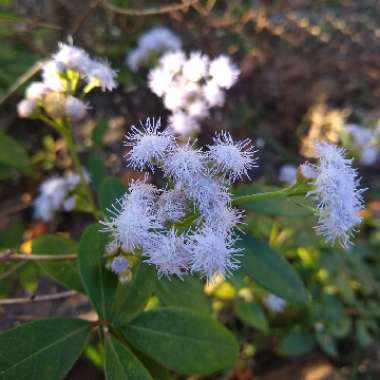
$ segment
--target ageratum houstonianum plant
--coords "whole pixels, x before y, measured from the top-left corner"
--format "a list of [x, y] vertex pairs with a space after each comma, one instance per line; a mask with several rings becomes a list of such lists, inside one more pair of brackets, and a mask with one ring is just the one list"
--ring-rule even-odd
[[[102, 221], [86, 227], [78, 243], [60, 235], [47, 235], [33, 241], [32, 259], [44, 260], [40, 264], [51, 277], [68, 287], [87, 294], [98, 316], [94, 322], [76, 318], [52, 318], [35, 321], [0, 334], [0, 378], [27, 380], [32, 367], [34, 378], [54, 380], [63, 379], [84, 348], [91, 332], [96, 330], [104, 351], [104, 367], [107, 380], [133, 379], [146, 380], [157, 378], [168, 369], [181, 374], [206, 374], [233, 367], [239, 351], [237, 340], [207, 313], [208, 308], [197, 276], [209, 283], [217, 277], [228, 276], [241, 266], [253, 280], [258, 282], [272, 294], [265, 303], [272, 313], [282, 312], [288, 303], [307, 304], [308, 296], [301, 280], [284, 259], [271, 249], [260, 249], [260, 244], [253, 238], [257, 252], [245, 252], [244, 238], [252, 244], [252, 237], [246, 236], [239, 241], [245, 220], [243, 208], [245, 203], [297, 195], [305, 196], [313, 202], [317, 221], [315, 229], [330, 244], [340, 243], [343, 248], [349, 248], [353, 234], [361, 221], [360, 213], [363, 203], [358, 174], [342, 148], [323, 142], [316, 144], [316, 161], [305, 163], [291, 173], [288, 187], [274, 191], [235, 196], [233, 187], [236, 182], [249, 179], [257, 163], [257, 153], [250, 139], [235, 141], [228, 131], [216, 132], [211, 144], [201, 148], [196, 141], [184, 140], [182, 131], [185, 125], [171, 116], [168, 128], [162, 128], [160, 119], [149, 118], [138, 126], [133, 126], [125, 138], [127, 164], [131, 169], [146, 172], [144, 180], [132, 181], [124, 195], [115, 200], [107, 215], [104, 209], [117, 194], [122, 195], [126, 188], [115, 178], [105, 178], [97, 188], [100, 211], [94, 197], [95, 189], [79, 159], [72, 129], [85, 115], [89, 106], [83, 100], [85, 95], [94, 88], [111, 91], [116, 85], [115, 73], [106, 62], [91, 58], [84, 50], [61, 43], [58, 51], [42, 68], [43, 81], [30, 84], [18, 109], [20, 116], [42, 120], [58, 131], [64, 138], [77, 173], [53, 177], [42, 184], [35, 205], [35, 216], [50, 222], [58, 209], [72, 210], [80, 187], [81, 209], [90, 210], [95, 220]], [[179, 64], [178, 69], [166, 78], [158, 71], [150, 77], [151, 85], [166, 97], [165, 102], [176, 112], [194, 116], [198, 122], [213, 106], [224, 103], [224, 91], [236, 81], [239, 71], [225, 55], [211, 61], [201, 53], [192, 53], [188, 59], [180, 51], [165, 57], [167, 65]], [[185, 303], [189, 295], [201, 298], [202, 312]], [[158, 296], [161, 307], [152, 306], [152, 293]], [[73, 260], [62, 264], [45, 263], [52, 259]], [[253, 261], [242, 261], [249, 255], [255, 256]], [[168, 79], [170, 91], [162, 84]]]

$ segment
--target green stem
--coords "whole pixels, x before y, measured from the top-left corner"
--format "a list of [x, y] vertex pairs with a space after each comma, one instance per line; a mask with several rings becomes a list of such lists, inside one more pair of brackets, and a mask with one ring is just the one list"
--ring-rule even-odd
[[239, 203], [243, 203], [249, 201], [257, 201], [271, 199], [275, 198], [292, 196], [301, 195], [305, 195], [309, 189], [307, 187], [303, 187], [293, 186], [294, 187], [289, 187], [279, 190], [267, 192], [250, 194], [237, 197], [232, 199], [232, 202], [236, 204]]
[[69, 153], [73, 161], [76, 170], [80, 177], [81, 183], [83, 188], [86, 193], [86, 196], [91, 205], [91, 211], [94, 217], [97, 219], [101, 216], [97, 209], [91, 188], [86, 180], [84, 171], [79, 158], [75, 145], [72, 134], [72, 128], [67, 128], [63, 134], [63, 136], [65, 139]]

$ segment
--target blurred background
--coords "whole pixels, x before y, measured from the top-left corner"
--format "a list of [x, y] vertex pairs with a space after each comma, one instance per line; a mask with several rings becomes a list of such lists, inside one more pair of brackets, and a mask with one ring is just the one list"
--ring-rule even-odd
[[[199, 291], [194, 297], [206, 300], [214, 314], [237, 335], [242, 348], [240, 361], [233, 370], [206, 379], [266, 380], [379, 379], [380, 375], [379, 323], [380, 319], [380, 261], [378, 255], [380, 244], [380, 106], [380, 3], [375, 0], [289, 0], [285, 1], [227, 0], [170, 1], [144, 0], [0, 0], [0, 130], [21, 144], [37, 169], [32, 177], [21, 174], [0, 158], [0, 249], [18, 247], [28, 253], [32, 239], [49, 232], [66, 232], [77, 238], [89, 219], [87, 214], [62, 214], [49, 224], [33, 220], [31, 206], [43, 178], [65, 171], [71, 165], [61, 138], [40, 122], [17, 117], [17, 106], [29, 82], [38, 78], [41, 63], [55, 52], [59, 41], [72, 42], [94, 55], [106, 58], [118, 72], [119, 86], [113, 92], [105, 93], [94, 91], [88, 98], [91, 108], [88, 116], [75, 130], [90, 173], [94, 171], [101, 177], [108, 173], [118, 176], [126, 183], [137, 175], [127, 170], [123, 161], [123, 136], [131, 125], [148, 116], [161, 116], [164, 124], [169, 115], [161, 100], [148, 89], [147, 76], [154, 61], [134, 72], [126, 63], [127, 53], [136, 47], [139, 37], [154, 26], [166, 27], [179, 37], [186, 52], [200, 51], [214, 57], [220, 54], [228, 54], [241, 71], [240, 80], [227, 92], [225, 104], [203, 121], [199, 141], [207, 144], [216, 130], [227, 129], [236, 138], [251, 137], [259, 149], [259, 166], [254, 173], [254, 182], [235, 190], [243, 192], [269, 188], [293, 181], [295, 167], [313, 155], [313, 143], [321, 138], [344, 146], [355, 160], [366, 191], [367, 206], [363, 214], [365, 219], [355, 248], [346, 254], [337, 249], [326, 247], [312, 232], [312, 215], [294, 203], [270, 201], [249, 205], [247, 228], [254, 236], [264, 238], [271, 248], [281, 251], [299, 273], [313, 296], [313, 304], [302, 308], [270, 302], [270, 295], [240, 274]], [[85, 299], [80, 296], [60, 303], [16, 306], [0, 310], [0, 330], [6, 329], [19, 322], [45, 315], [86, 313], [89, 309]], [[4, 266], [0, 270], [0, 295], [5, 296], [27, 294], [57, 286], [41, 275], [37, 267], [29, 264], [13, 268]], [[82, 378], [101, 379], [101, 352], [94, 341], [86, 350], [86, 355], [73, 369], [66, 379], [72, 380]]]

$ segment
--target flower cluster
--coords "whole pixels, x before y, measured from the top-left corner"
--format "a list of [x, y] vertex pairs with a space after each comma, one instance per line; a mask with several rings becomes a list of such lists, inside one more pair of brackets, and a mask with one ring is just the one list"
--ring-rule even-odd
[[360, 161], [363, 165], [368, 166], [372, 165], [379, 159], [380, 155], [380, 127], [374, 128], [368, 128], [355, 124], [346, 124], [343, 129], [344, 133], [348, 134], [350, 138], [351, 142], [351, 147], [355, 153], [359, 156]]
[[284, 164], [280, 169], [278, 177], [279, 181], [289, 184], [293, 184], [296, 182], [297, 172], [297, 168], [295, 165], [289, 164]]
[[142, 35], [139, 39], [136, 48], [128, 52], [126, 59], [126, 62], [132, 71], [137, 71], [141, 66], [146, 66], [162, 54], [169, 51], [173, 51], [181, 49], [182, 44], [180, 39], [172, 32], [168, 29], [163, 27], [155, 27]]
[[115, 74], [107, 62], [97, 59], [92, 59], [83, 49], [59, 42], [59, 51], [53, 55], [51, 59], [43, 64], [42, 69], [42, 82], [32, 82], [26, 90], [25, 99], [20, 102], [18, 106], [18, 110], [19, 116], [24, 118], [42, 115], [46, 115], [52, 118], [67, 118], [75, 121], [83, 118], [86, 114], [88, 106], [85, 102], [76, 96], [78, 89], [82, 90], [85, 95], [94, 88], [99, 87], [104, 91], [116, 88]]
[[[109, 252], [120, 247], [124, 253], [132, 255], [141, 252], [145, 262], [156, 266], [159, 276], [170, 276], [175, 275], [181, 278], [187, 273], [196, 273], [210, 281], [218, 274], [223, 276], [237, 268], [240, 249], [234, 247], [236, 237], [233, 231], [242, 218], [242, 213], [231, 207], [231, 197], [228, 190], [228, 185], [248, 174], [249, 170], [255, 166], [254, 151], [249, 139], [234, 143], [229, 133], [222, 133], [216, 136], [212, 145], [205, 151], [188, 144], [180, 145], [168, 129], [160, 131], [160, 121], [148, 119], [140, 128], [134, 127], [126, 137], [126, 144], [130, 149], [126, 157], [130, 167], [140, 170], [160, 168], [167, 182], [166, 188], [161, 189], [144, 181], [132, 182], [127, 193], [112, 207], [110, 219], [102, 222], [105, 231], [111, 231], [113, 238]], [[111, 267], [115, 272], [119, 266], [119, 260]]]
[[360, 210], [363, 206], [362, 194], [364, 190], [359, 188], [358, 172], [352, 166], [352, 160], [345, 158], [344, 149], [328, 143], [318, 143], [316, 146], [316, 151], [319, 161], [317, 165], [313, 165], [309, 163], [303, 164], [300, 169], [302, 175], [307, 178], [311, 179], [312, 190], [308, 192], [307, 196], [314, 200], [317, 205], [318, 224], [315, 228], [319, 234], [323, 235], [328, 243], [340, 242], [343, 248], [347, 249], [350, 245], [350, 239], [354, 231], [355, 226], [361, 222]]
[[[62, 208], [65, 211], [71, 211], [75, 208], [76, 202], [76, 198], [73, 192], [80, 183], [80, 177], [76, 174], [68, 174], [61, 177], [54, 177], [44, 181], [40, 186], [39, 190], [39, 194], [34, 201], [34, 218], [43, 220], [44, 222], [48, 222], [52, 220], [56, 211]], [[86, 175], [86, 180], [89, 181], [88, 175]]]
[[225, 90], [231, 88], [237, 80], [239, 75], [239, 69], [233, 64], [228, 56], [222, 55], [212, 60], [208, 56], [198, 52], [192, 52], [187, 58], [183, 51], [175, 51], [169, 52], [162, 56], [157, 67], [151, 70], [149, 74], [149, 87], [157, 96], [162, 97], [165, 107], [172, 112], [169, 121], [170, 128], [177, 134], [184, 136], [190, 136], [199, 130], [201, 120], [207, 117], [211, 108], [224, 105], [225, 99]]

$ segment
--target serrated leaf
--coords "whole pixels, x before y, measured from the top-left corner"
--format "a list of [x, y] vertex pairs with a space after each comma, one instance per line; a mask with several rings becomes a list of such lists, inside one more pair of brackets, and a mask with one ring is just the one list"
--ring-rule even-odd
[[[41, 261], [37, 263], [43, 270], [47, 274], [54, 279], [65, 286], [83, 293], [84, 291], [78, 268], [77, 260], [71, 261]], [[32, 250], [33, 254], [42, 255], [57, 255], [76, 254], [78, 251], [77, 243], [65, 237], [56, 235], [44, 235], [32, 241]]]
[[261, 307], [258, 303], [254, 301], [248, 302], [242, 299], [237, 299], [235, 302], [235, 310], [237, 317], [250, 326], [256, 328], [264, 333], [268, 333], [268, 322], [264, 313]]
[[107, 336], [105, 339], [105, 368], [106, 380], [153, 380], [150, 374], [140, 361], [136, 357], [126, 346], [117, 339], [111, 336]]
[[139, 263], [134, 272], [131, 282], [125, 284], [119, 283], [117, 287], [113, 309], [112, 319], [115, 325], [125, 324], [143, 311], [154, 289], [156, 281], [156, 274], [154, 268], [144, 263]]
[[0, 380], [59, 380], [63, 379], [81, 353], [92, 328], [91, 324], [82, 320], [71, 318], [52, 318], [35, 321], [4, 332], [0, 334]]
[[101, 226], [98, 224], [94, 224], [87, 227], [81, 237], [79, 245], [79, 256], [78, 260], [80, 273], [85, 290], [101, 318], [109, 319], [111, 315], [112, 306], [115, 292], [118, 281], [116, 276], [110, 271], [106, 269], [105, 264], [106, 261], [104, 256], [105, 248], [107, 241], [107, 234], [100, 232]]
[[129, 343], [166, 367], [183, 374], [206, 374], [227, 368], [232, 367], [238, 355], [238, 345], [233, 335], [221, 325], [207, 316], [189, 310], [173, 308], [159, 308], [141, 314], [122, 329], [123, 334]]
[[186, 276], [183, 280], [176, 278], [166, 279], [168, 278], [162, 278], [157, 281], [156, 293], [161, 303], [166, 306], [182, 307], [196, 310], [197, 311], [207, 313], [209, 312], [209, 306], [208, 301], [203, 292], [202, 282], [197, 278], [190, 276]]
[[304, 286], [301, 279], [288, 262], [278, 253], [271, 248], [264, 242], [247, 235], [244, 235], [238, 243], [240, 247], [244, 249], [244, 253], [241, 259], [241, 265], [243, 270], [256, 282], [267, 290], [293, 304], [303, 305], [307, 303], [309, 298], [307, 291]]
[[108, 215], [107, 209], [111, 208], [115, 201], [123, 196], [127, 192], [127, 188], [118, 178], [114, 177], [106, 177], [101, 183], [99, 189], [99, 204], [102, 211], [104, 215]]

